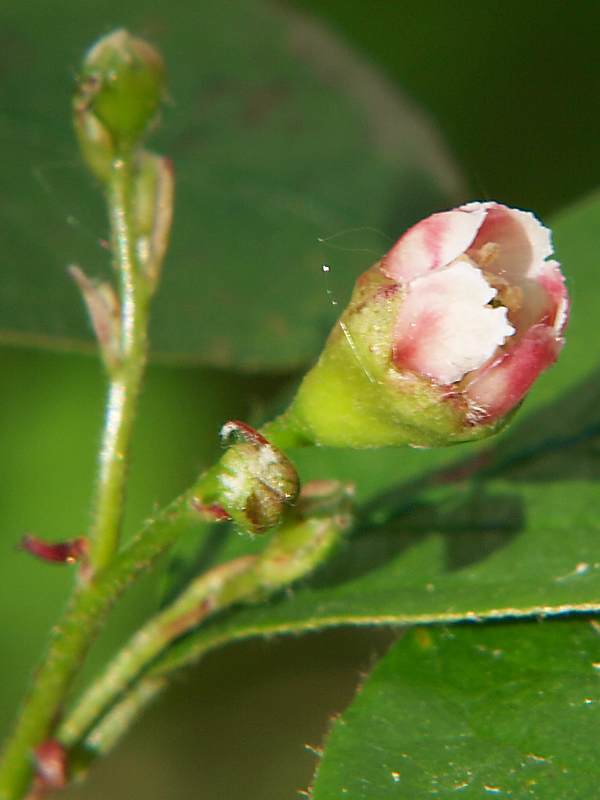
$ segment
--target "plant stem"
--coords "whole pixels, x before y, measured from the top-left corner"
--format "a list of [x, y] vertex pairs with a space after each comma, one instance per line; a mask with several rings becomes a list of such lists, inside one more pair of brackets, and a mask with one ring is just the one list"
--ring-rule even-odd
[[110, 383], [100, 459], [100, 466], [90, 542], [89, 562], [93, 571], [101, 570], [111, 561], [118, 547], [123, 514], [128, 457], [136, 408], [147, 359], [148, 310], [150, 294], [138, 264], [131, 198], [133, 190], [133, 183], [131, 158], [121, 158], [114, 162], [108, 185], [108, 200], [115, 267], [120, 280], [121, 319], [120, 334], [120, 357], [118, 363], [110, 369]]
[[[130, 710], [129, 718], [133, 719], [134, 700], [127, 702], [130, 692], [136, 693], [139, 684], [136, 680], [167, 651], [169, 645], [203, 623], [209, 617], [237, 603], [254, 603], [265, 599], [281, 589], [310, 574], [328, 558], [350, 526], [350, 489], [344, 485], [331, 482], [326, 493], [316, 494], [308, 500], [302, 497], [299, 516], [292, 513], [257, 556], [246, 556], [219, 565], [193, 580], [177, 599], [144, 625], [115, 657], [104, 672], [84, 694], [58, 731], [57, 737], [68, 750], [84, 742], [92, 749], [93, 730], [102, 729], [106, 721], [121, 704]], [[196, 649], [192, 646], [190, 659], [194, 658]]]
[[[30, 756], [33, 749], [51, 735], [72, 680], [114, 601], [137, 575], [151, 565], [191, 522], [215, 520], [210, 512], [213, 503], [224, 503], [228, 511], [235, 512], [220, 496], [225, 486], [220, 477], [231, 469], [228, 459], [232, 449], [225, 453], [221, 463], [203, 473], [193, 487], [147, 523], [139, 536], [115, 558], [122, 518], [128, 452], [134, 416], [146, 359], [149, 292], [141, 274], [137, 274], [131, 203], [131, 165], [124, 161], [116, 164], [109, 183], [109, 200], [115, 257], [121, 278], [121, 357], [109, 370], [111, 382], [103, 442], [90, 555], [90, 575], [75, 590], [61, 623], [53, 630], [46, 656], [38, 671], [0, 765], [0, 800], [20, 800], [29, 783], [31, 774]], [[247, 445], [239, 445], [252, 466], [260, 462], [261, 445], [255, 446], [250, 457]], [[291, 482], [292, 467], [282, 453], [278, 453], [276, 462]], [[277, 514], [284, 512], [288, 498], [277, 495]], [[285, 427], [282, 420], [272, 432], [284, 437]], [[243, 512], [247, 498], [235, 498]], [[253, 491], [255, 476], [251, 469], [249, 491]], [[267, 468], [272, 469], [274, 462], [269, 461]], [[261, 478], [260, 485], [268, 487]]]
[[[23, 706], [15, 729], [7, 744], [0, 767], [0, 800], [19, 800], [26, 789], [31, 775], [30, 755], [35, 746], [48, 737], [58, 716], [70, 683], [87, 651], [116, 599], [138, 575], [145, 570], [192, 525], [216, 520], [210, 510], [212, 501], [220, 502], [217, 465], [202, 474], [193, 486], [164, 509], [149, 519], [137, 535], [106, 568], [94, 574], [87, 583], [82, 583], [75, 592], [61, 622], [53, 631], [46, 655], [37, 673], [29, 695]], [[206, 502], [207, 510], [202, 511]]]
[[162, 552], [193, 522], [202, 518], [190, 506], [198, 487], [193, 487], [147, 523], [140, 533], [109, 567], [78, 588], [71, 599], [62, 621], [53, 631], [45, 657], [35, 677], [31, 691], [23, 706], [15, 729], [5, 749], [0, 769], [0, 800], [19, 800], [28, 785], [31, 772], [30, 755], [34, 747], [47, 738], [60, 709], [69, 686], [87, 650], [116, 599], [139, 574], [151, 565]]
[[29, 758], [31, 750], [48, 736], [75, 673], [119, 589], [113, 573], [105, 574], [104, 570], [113, 558], [118, 546], [123, 513], [127, 464], [136, 407], [147, 358], [147, 330], [150, 293], [139, 267], [136, 251], [137, 244], [132, 206], [134, 157], [128, 154], [113, 162], [107, 185], [107, 193], [115, 267], [119, 275], [121, 300], [120, 349], [118, 362], [109, 367], [110, 382], [89, 551], [89, 576], [76, 587], [61, 624], [53, 630], [46, 656], [36, 675], [31, 693], [24, 706], [14, 734], [7, 747], [0, 771], [0, 800], [19, 798], [27, 785], [30, 773]]
[[[244, 581], [244, 573], [250, 572], [256, 557], [246, 556], [218, 566], [195, 579], [181, 596], [139, 629], [127, 644], [113, 660], [101, 677], [92, 684], [74, 710], [60, 727], [57, 734], [62, 744], [68, 747], [76, 743], [95, 721], [115, 700], [150, 662], [175, 639], [197, 625], [216, 610], [220, 610], [255, 588], [252, 582]], [[228, 588], [233, 585], [233, 592]]]
[[93, 752], [95, 756], [107, 754], [130, 727], [140, 714], [158, 695], [167, 685], [167, 678], [148, 678], [138, 682], [131, 692], [107, 714], [86, 740], [86, 748]]

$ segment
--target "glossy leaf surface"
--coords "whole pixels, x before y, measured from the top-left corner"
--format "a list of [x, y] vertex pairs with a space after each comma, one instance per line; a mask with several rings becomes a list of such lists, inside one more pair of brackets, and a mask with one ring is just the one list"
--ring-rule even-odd
[[[81, 166], [70, 122], [70, 80], [85, 50], [101, 32], [120, 25], [146, 36], [162, 50], [168, 67], [170, 99], [151, 146], [173, 159], [177, 182], [176, 213], [171, 246], [154, 315], [151, 339], [156, 354], [164, 359], [250, 369], [290, 369], [315, 356], [336, 313], [330, 298], [344, 302], [355, 277], [387, 250], [391, 240], [422, 215], [455, 199], [461, 183], [431, 124], [373, 69], [311, 18], [268, 2], [180, 3], [175, 14], [165, 3], [134, 1], [124, 5], [113, 0], [85, 7], [72, 0], [51, 7], [37, 0], [34, 9], [12, 1], [3, 11], [3, 51], [10, 67], [2, 72], [0, 83], [5, 110], [0, 116], [0, 140], [11, 157], [3, 161], [6, 187], [0, 206], [0, 227], [3, 231], [0, 341], [80, 348], [91, 345], [91, 333], [75, 290], [64, 269], [75, 262], [91, 275], [109, 274], [105, 216], [97, 187]], [[327, 280], [320, 269], [325, 261], [332, 267]]]
[[437, 797], [484, 798], [563, 798], [569, 800], [595, 796], [600, 773], [597, 755], [596, 734], [600, 709], [600, 637], [587, 620], [549, 623], [512, 624], [412, 630], [381, 660], [348, 709], [333, 725], [311, 795], [314, 800], [418, 800]]

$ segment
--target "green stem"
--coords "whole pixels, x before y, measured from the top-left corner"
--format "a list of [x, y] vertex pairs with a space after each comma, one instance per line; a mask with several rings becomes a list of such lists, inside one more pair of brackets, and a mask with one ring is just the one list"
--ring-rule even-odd
[[[210, 616], [240, 602], [253, 603], [260, 601], [309, 574], [326, 560], [350, 526], [351, 518], [349, 511], [350, 497], [347, 487], [337, 484], [327, 488], [328, 493], [301, 500], [299, 516], [293, 515], [275, 532], [260, 555], [243, 557], [217, 566], [194, 580], [171, 605], [158, 614], [136, 633], [83, 696], [58, 731], [58, 739], [69, 749], [84, 741], [92, 749], [93, 732], [104, 726], [105, 722], [123, 702], [128, 710], [127, 698], [132, 690], [135, 694], [138, 683], [133, 683], [158, 657], [166, 652], [170, 644], [201, 624]], [[192, 646], [189, 657], [194, 658], [195, 650]], [[307, 509], [314, 516], [306, 517]]]
[[114, 602], [133, 580], [146, 569], [193, 524], [216, 520], [210, 508], [212, 502], [221, 503], [220, 465], [235, 446], [227, 451], [216, 466], [206, 471], [191, 488], [163, 510], [148, 520], [139, 533], [105, 569], [93, 575], [90, 581], [81, 585], [75, 593], [60, 624], [54, 629], [46, 655], [37, 673], [30, 693], [23, 706], [15, 729], [7, 744], [0, 767], [0, 800], [19, 800], [29, 783], [31, 772], [30, 755], [35, 746], [47, 738], [53, 727], [72, 679]]
[[108, 184], [108, 200], [115, 265], [120, 281], [121, 308], [120, 351], [119, 361], [110, 371], [110, 383], [100, 459], [100, 465], [90, 541], [89, 561], [93, 571], [101, 570], [111, 561], [118, 547], [123, 514], [127, 466], [136, 407], [147, 359], [147, 339], [149, 296], [147, 286], [138, 264], [131, 198], [134, 190], [131, 157], [115, 160]]
[[182, 532], [199, 519], [198, 513], [192, 510], [191, 503], [197, 492], [197, 487], [192, 488], [147, 523], [140, 533], [109, 567], [94, 577], [89, 583], [81, 585], [72, 598], [61, 622], [53, 631], [45, 657], [35, 676], [34, 684], [21, 710], [16, 727], [5, 749], [0, 768], [0, 800], [18, 800], [28, 785], [31, 773], [30, 755], [35, 746], [48, 737], [70, 684], [86, 652], [116, 599], [139, 574], [153, 563], [164, 550], [176, 540]]
[[[150, 293], [138, 262], [136, 250], [137, 243], [132, 202], [134, 187], [133, 155], [129, 153], [113, 162], [107, 181], [107, 193], [115, 267], [119, 275], [121, 296], [120, 349], [118, 361], [109, 367], [110, 381], [90, 542], [88, 579], [77, 586], [69, 603], [62, 622], [53, 630], [45, 658], [35, 677], [31, 692], [24, 705], [14, 733], [7, 746], [0, 770], [0, 800], [12, 800], [20, 797], [29, 782], [30, 770], [29, 759], [32, 749], [49, 735], [72, 679], [114, 599], [139, 569], [143, 559], [132, 566], [126, 553], [113, 571], [106, 571], [118, 548], [123, 512], [127, 464], [137, 403], [147, 358], [147, 334]], [[123, 567], [132, 571], [130, 575], [123, 573]]]
[[[217, 608], [223, 608], [221, 596], [223, 590], [231, 581], [249, 570], [255, 560], [251, 555], [226, 563], [211, 570], [193, 581], [186, 591], [173, 603], [153, 618], [136, 632], [124, 649], [118, 654], [100, 678], [94, 683], [58, 730], [58, 737], [65, 746], [72, 746], [89, 729], [99, 715], [129, 684], [147, 664], [151, 662], [170, 642], [198, 624]], [[233, 598], [229, 595], [228, 602], [233, 602]]]
[[274, 446], [284, 451], [289, 449], [305, 447], [313, 444], [309, 437], [304, 433], [301, 424], [292, 411], [289, 409], [279, 416], [262, 426], [258, 431]]
[[158, 695], [167, 685], [167, 678], [149, 678], [139, 682], [130, 693], [107, 714], [86, 740], [86, 747], [94, 756], [105, 755], [110, 751], [139, 715]]

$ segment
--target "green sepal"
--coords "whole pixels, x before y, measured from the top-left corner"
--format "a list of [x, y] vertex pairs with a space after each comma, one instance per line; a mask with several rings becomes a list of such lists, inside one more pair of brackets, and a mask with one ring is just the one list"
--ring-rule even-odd
[[278, 524], [287, 510], [296, 500], [299, 490], [299, 479], [294, 466], [283, 452], [269, 443], [262, 435], [242, 423], [232, 422], [223, 427], [227, 437], [234, 431], [242, 438], [230, 446], [218, 462], [201, 477], [196, 498], [199, 509], [214, 506], [222, 509], [243, 531], [250, 533], [261, 533]]

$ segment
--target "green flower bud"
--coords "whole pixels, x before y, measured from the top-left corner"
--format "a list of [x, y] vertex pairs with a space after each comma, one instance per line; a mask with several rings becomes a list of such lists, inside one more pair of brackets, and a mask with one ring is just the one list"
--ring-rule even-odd
[[194, 503], [196, 509], [217, 519], [223, 519], [223, 512], [247, 532], [260, 533], [278, 524], [287, 508], [295, 501], [299, 490], [299, 482], [295, 468], [283, 452], [269, 443], [261, 434], [242, 422], [232, 421], [224, 424], [221, 434], [224, 441], [228, 441], [234, 434], [239, 439], [226, 451], [217, 464], [202, 476], [199, 491]]
[[94, 172], [104, 177], [107, 162], [132, 148], [144, 134], [156, 116], [164, 93], [164, 65], [161, 55], [146, 41], [132, 36], [125, 30], [119, 29], [99, 40], [87, 53], [78, 80], [74, 102], [75, 124], [84, 154]]

